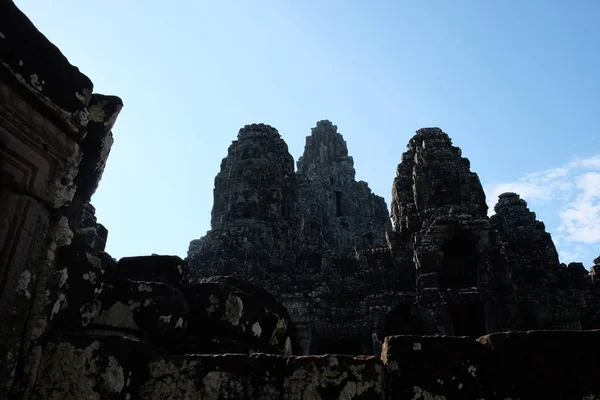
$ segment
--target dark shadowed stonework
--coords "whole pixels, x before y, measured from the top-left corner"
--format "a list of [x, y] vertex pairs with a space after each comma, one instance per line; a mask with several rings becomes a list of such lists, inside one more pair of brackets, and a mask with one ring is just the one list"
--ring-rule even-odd
[[[86, 264], [70, 265], [68, 260], [77, 257], [76, 251], [70, 252], [68, 257], [60, 257], [72, 243], [86, 242], [93, 254], [86, 262], [93, 264], [88, 271], [97, 271], [102, 268], [102, 257], [92, 258], [103, 248], [108, 233], [96, 220], [89, 200], [97, 186], [112, 143], [112, 126], [122, 106], [118, 97], [93, 94], [92, 82], [67, 60], [10, 1], [1, 1], [0, 6], [0, 322], [0, 398], [4, 398], [12, 387], [21, 394], [35, 377], [35, 368], [40, 358], [40, 346], [54, 328], [57, 314], [65, 307], [67, 294], [77, 290], [74, 283], [82, 274]], [[88, 306], [99, 293], [93, 290], [81, 298], [73, 298], [72, 308], [81, 304], [80, 315], [86, 314]], [[100, 276], [94, 289], [101, 291]]]
[[[192, 241], [188, 255], [192, 277], [231, 274], [261, 285], [278, 297], [287, 308], [296, 329], [296, 338], [304, 354], [317, 354], [328, 350], [357, 354], [378, 354], [384, 337], [395, 334], [440, 334], [477, 337], [488, 333], [519, 329], [581, 329], [583, 325], [596, 327], [594, 287], [587, 271], [579, 264], [561, 265], [551, 237], [517, 194], [506, 193], [500, 196], [495, 215], [489, 218], [484, 191], [477, 175], [471, 171], [469, 162], [440, 128], [424, 128], [416, 132], [402, 156], [392, 188], [392, 228], [383, 198], [372, 194], [365, 182], [355, 182], [355, 171], [345, 140], [330, 121], [319, 121], [308, 138], [295, 175], [289, 168], [289, 153], [274, 157], [267, 146], [257, 146], [253, 156], [261, 159], [261, 171], [284, 170], [287, 181], [272, 179], [263, 187], [254, 182], [263, 172], [247, 177], [241, 174], [219, 174], [215, 181], [215, 204], [213, 210], [213, 227], [204, 239]], [[286, 215], [280, 214], [269, 224], [281, 227], [279, 240], [289, 242], [287, 257], [281, 246], [250, 234], [249, 226], [263, 226], [268, 205], [274, 210], [295, 210]], [[255, 212], [246, 207], [244, 217], [235, 223], [244, 225], [244, 234], [225, 233], [215, 219], [228, 220], [223, 210], [233, 210], [245, 197], [254, 199]], [[243, 144], [238, 139], [223, 162], [224, 168], [245, 159], [236, 155]], [[277, 181], [281, 190], [294, 196], [265, 201]], [[244, 195], [230, 196], [227, 187], [244, 187]], [[288, 161], [287, 168], [280, 168], [282, 155]], [[277, 133], [271, 140], [283, 142]]]
[[600, 327], [600, 256], [589, 273], [581, 263], [560, 264], [551, 237], [517, 193], [501, 194], [493, 216], [489, 218], [481, 184], [449, 137], [438, 128], [420, 129], [409, 142], [394, 179], [391, 220], [385, 202], [356, 177], [344, 138], [329, 121], [319, 121], [308, 138], [296, 173], [285, 143], [275, 128], [260, 123], [243, 127], [230, 147], [215, 181], [211, 229], [203, 238], [191, 241], [187, 260], [165, 254], [114, 259], [104, 251], [109, 231], [97, 221], [90, 200], [99, 183], [113, 142], [112, 129], [123, 104], [118, 97], [93, 94], [92, 83], [53, 46], [10, 1], [0, 0], [0, 322], [0, 399], [78, 400], [251, 399], [275, 400], [478, 399], [599, 399]]
[[366, 182], [356, 182], [352, 158], [348, 155], [347, 144], [330, 121], [319, 121], [306, 140], [305, 152], [298, 162], [298, 172], [294, 173], [292, 160], [282, 139], [274, 128], [263, 125], [252, 125], [244, 127], [223, 161], [221, 171], [216, 177], [211, 229], [202, 239], [192, 241], [188, 255], [192, 279], [217, 274], [231, 274], [264, 287], [276, 295], [287, 308], [296, 328], [296, 337], [304, 355], [328, 351], [367, 354], [373, 354], [373, 333], [383, 335], [386, 313], [400, 302], [406, 303], [407, 310], [401, 311], [409, 314], [415, 295], [400, 291], [413, 285], [395, 272], [393, 255], [387, 247], [387, 235], [392, 229], [385, 201], [372, 193]]
[[505, 259], [510, 270], [514, 289], [517, 325], [521, 329], [567, 329], [580, 330], [582, 326], [582, 319], [587, 312], [587, 302], [589, 302], [590, 278], [588, 271], [580, 263], [560, 264], [557, 251], [549, 233], [546, 232], [543, 222], [536, 220], [536, 215], [528, 209], [526, 202], [514, 193], [501, 194], [495, 208], [496, 214], [490, 218], [493, 227], [497, 230], [501, 245], [501, 253]]
[[211, 229], [206, 236], [191, 244], [190, 261], [198, 269], [206, 272], [205, 276], [234, 274], [238, 277], [255, 282], [264, 282], [274, 275], [282, 275], [285, 267], [294, 264], [297, 252], [299, 219], [297, 210], [298, 202], [298, 187], [294, 169], [294, 162], [285, 143], [275, 128], [262, 124], [251, 124], [240, 129], [237, 140], [233, 142], [221, 164], [221, 170], [215, 179], [214, 200], [211, 221]]
[[471, 171], [468, 159], [462, 157], [460, 148], [453, 146], [450, 138], [438, 128], [425, 128], [418, 131], [410, 141], [397, 170], [397, 175], [393, 185], [392, 216], [394, 223], [393, 247], [401, 249], [409, 249], [408, 253], [413, 262], [418, 309], [427, 333], [463, 335], [475, 337], [487, 332], [492, 332], [514, 328], [511, 316], [511, 295], [512, 289], [506, 264], [499, 251], [496, 235], [490, 228], [485, 197], [479, 178]]
[[341, 134], [337, 133], [337, 127], [328, 121], [319, 121], [306, 140], [304, 155], [298, 160], [299, 204], [301, 219], [301, 229], [306, 252], [321, 253], [328, 250], [332, 252], [343, 254], [351, 252], [356, 248], [386, 245], [386, 233], [392, 229], [389, 214], [384, 199], [372, 193], [366, 182], [355, 180], [355, 171], [352, 158], [348, 154], [347, 146]]

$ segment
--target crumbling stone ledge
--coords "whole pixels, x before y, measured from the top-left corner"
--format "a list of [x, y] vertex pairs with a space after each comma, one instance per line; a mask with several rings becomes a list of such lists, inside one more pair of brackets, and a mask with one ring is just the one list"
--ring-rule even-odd
[[421, 399], [425, 400], [476, 399], [600, 399], [600, 367], [596, 361], [600, 351], [600, 331], [531, 331], [499, 333], [484, 336], [476, 340], [465, 337], [404, 335], [385, 338], [381, 360], [373, 356], [326, 355], [289, 357], [265, 354], [189, 354], [178, 356], [166, 355], [164, 351], [131, 338], [92, 336], [69, 337], [58, 343], [49, 343], [45, 347], [37, 383], [33, 391], [35, 399], [93, 399], [154, 400], [215, 399], [312, 400]]
[[382, 353], [382, 359], [386, 367], [385, 392], [387, 399], [504, 399], [600, 399], [600, 366], [597, 361], [600, 351], [600, 331], [529, 331], [495, 333], [481, 337], [476, 340], [465, 337], [437, 336], [395, 336], [386, 338]]
[[192, 355], [175, 358], [160, 358], [149, 365], [149, 377], [141, 389], [141, 398], [151, 400], [168, 399], [222, 399], [226, 398], [245, 399], [365, 399], [381, 399], [383, 395], [383, 366], [380, 360], [375, 357], [357, 357], [338, 355], [310, 356], [304, 357], [287, 357], [262, 354], [249, 355], [227, 354], [223, 355]]

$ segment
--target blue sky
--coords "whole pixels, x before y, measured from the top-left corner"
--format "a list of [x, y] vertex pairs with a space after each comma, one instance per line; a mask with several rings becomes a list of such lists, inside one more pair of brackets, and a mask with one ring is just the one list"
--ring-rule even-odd
[[241, 125], [256, 122], [269, 123], [279, 130], [296, 159], [302, 154], [305, 138], [319, 119], [330, 119], [346, 138], [359, 178], [368, 182], [375, 193], [384, 196], [389, 206], [395, 169], [410, 137], [421, 127], [438, 126], [448, 133], [480, 177], [492, 206], [501, 191], [517, 191], [525, 198], [557, 242], [562, 262], [581, 261], [588, 267], [600, 251], [600, 72], [600, 2], [596, 0], [420, 1], [302, 0], [205, 1], [105, 0], [101, 2], [66, 0], [16, 0], [17, 4], [52, 42], [95, 83], [95, 92], [119, 95], [126, 103], [114, 129], [115, 142], [100, 187], [93, 199], [99, 220], [110, 230], [107, 250], [115, 257], [155, 253], [185, 255], [190, 240], [202, 236], [209, 228], [214, 175]]

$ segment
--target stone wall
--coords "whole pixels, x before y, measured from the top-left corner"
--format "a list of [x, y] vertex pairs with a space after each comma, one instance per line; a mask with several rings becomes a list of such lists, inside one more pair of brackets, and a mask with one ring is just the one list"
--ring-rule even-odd
[[516, 193], [503, 193], [494, 209], [497, 213], [490, 218], [491, 225], [496, 229], [501, 245], [501, 252], [507, 262], [515, 290], [515, 303], [517, 307], [518, 326], [522, 329], [581, 329], [581, 320], [587, 309], [586, 301], [591, 284], [588, 271], [580, 263], [572, 263], [568, 265], [560, 265], [557, 251], [549, 233], [546, 232], [543, 222], [537, 220], [535, 214], [529, 210], [526, 202]]
[[0, 7], [0, 268], [0, 398], [4, 398], [17, 381], [24, 391], [36, 373], [30, 367], [39, 362], [40, 346], [53, 327], [56, 315], [65, 306], [67, 291], [74, 286], [73, 275], [79, 272], [66, 267], [59, 254], [76, 239], [102, 250], [108, 232], [95, 220], [93, 207], [88, 203], [96, 188], [112, 143], [111, 128], [122, 106], [120, 98], [93, 93], [93, 83], [67, 60], [10, 1], [1, 1]]
[[299, 399], [343, 400], [422, 399], [450, 400], [509, 399], [536, 400], [541, 398], [562, 399], [597, 399], [600, 395], [599, 367], [596, 359], [600, 346], [600, 332], [532, 331], [491, 334], [475, 339], [445, 336], [395, 336], [386, 338], [381, 359], [371, 356], [326, 355], [301, 357], [288, 357], [264, 354], [243, 355], [239, 354], [166, 356], [153, 347], [128, 338], [69, 337], [67, 341], [47, 343], [40, 366], [40, 377], [32, 391], [34, 399], [145, 399], [253, 399]]

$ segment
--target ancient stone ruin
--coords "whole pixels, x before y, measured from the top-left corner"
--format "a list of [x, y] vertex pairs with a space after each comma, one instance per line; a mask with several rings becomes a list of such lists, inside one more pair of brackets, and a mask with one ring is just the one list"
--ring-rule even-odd
[[[401, 159], [393, 185], [391, 223], [384, 200], [373, 194], [365, 182], [356, 182], [352, 159], [342, 136], [329, 121], [319, 121], [307, 140], [304, 154], [299, 160], [296, 174], [284, 142], [274, 128], [263, 125], [245, 126], [232, 146], [215, 181], [212, 229], [202, 238], [191, 242], [188, 258], [190, 272], [195, 279], [216, 275], [232, 275], [265, 288], [287, 309], [295, 329], [295, 341], [304, 355], [334, 352], [353, 354], [378, 354], [384, 337], [399, 334], [430, 334], [478, 337], [490, 333], [516, 330], [593, 328], [597, 326], [595, 312], [588, 307], [594, 299], [590, 276], [581, 264], [560, 265], [555, 247], [543, 224], [516, 193], [502, 193], [495, 208], [496, 214], [489, 218], [484, 191], [476, 174], [470, 171], [469, 162], [438, 127], [418, 130]], [[247, 136], [249, 130], [272, 134]]]
[[581, 263], [560, 264], [552, 239], [522, 198], [513, 192], [501, 195], [490, 218], [481, 183], [460, 151], [438, 127], [418, 130], [402, 155], [392, 187], [391, 218], [383, 198], [373, 194], [365, 182], [358, 182], [346, 142], [331, 121], [318, 121], [295, 168], [285, 142], [275, 128], [262, 124], [245, 125], [230, 147], [215, 181], [211, 228], [203, 238], [191, 241], [187, 260], [165, 254], [115, 259], [104, 251], [109, 232], [96, 219], [90, 200], [97, 188], [113, 142], [112, 128], [124, 104], [118, 97], [94, 93], [92, 82], [66, 59], [9, 0], [0, 1], [0, 325], [0, 399], [439, 399], [600, 399], [599, 362], [600, 258], [588, 272]]

